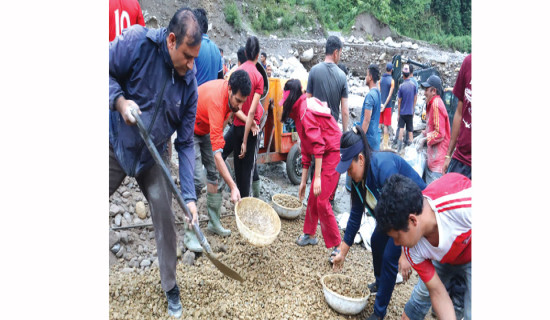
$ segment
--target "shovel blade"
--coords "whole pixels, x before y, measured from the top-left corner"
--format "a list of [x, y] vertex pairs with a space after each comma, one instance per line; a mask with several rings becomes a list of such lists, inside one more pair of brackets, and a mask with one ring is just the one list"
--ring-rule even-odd
[[238, 273], [227, 266], [217, 259], [217, 257], [212, 253], [205, 252], [206, 255], [213, 264], [225, 275], [238, 281], [243, 282], [244, 280]]

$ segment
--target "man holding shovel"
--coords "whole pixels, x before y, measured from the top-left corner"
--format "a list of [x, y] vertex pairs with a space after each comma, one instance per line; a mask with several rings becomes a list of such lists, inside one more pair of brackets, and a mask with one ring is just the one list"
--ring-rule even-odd
[[[220, 211], [223, 199], [221, 191], [218, 193], [218, 171], [231, 190], [231, 199], [235, 204], [240, 200], [241, 196], [236, 184], [231, 177], [222, 155], [225, 143], [223, 133], [223, 129], [232, 113], [243, 121], [246, 121], [247, 117], [240, 109], [251, 92], [251, 82], [247, 72], [243, 70], [237, 70], [231, 74], [229, 80], [215, 80], [209, 81], [200, 86], [198, 90], [199, 97], [197, 107], [197, 113], [194, 131], [195, 159], [195, 191], [199, 193], [203, 186], [202, 177], [202, 164], [207, 172], [207, 193], [206, 200], [209, 219], [207, 230], [221, 236], [229, 236], [231, 231], [222, 227], [220, 219]], [[186, 247], [193, 251], [203, 251], [194, 233], [187, 229], [184, 239]]]
[[199, 55], [202, 33], [193, 12], [187, 8], [182, 8], [175, 13], [167, 28], [149, 29], [136, 25], [125, 30], [109, 46], [109, 194], [113, 194], [126, 176], [134, 176], [149, 203], [154, 229], [157, 248], [162, 289], [166, 292], [169, 316], [181, 317], [182, 311], [179, 290], [176, 282], [177, 240], [174, 214], [171, 207], [172, 196], [168, 181], [163, 176], [161, 166], [156, 164], [139, 133], [135, 119], [131, 113], [131, 109], [136, 109], [156, 147], [160, 154], [166, 155], [166, 145], [173, 133], [177, 131], [177, 137], [174, 144], [179, 156], [179, 173], [182, 197], [193, 216], [193, 224], [197, 223], [196, 197], [193, 180], [194, 158], [193, 132], [197, 103], [197, 84], [195, 76], [194, 59]]

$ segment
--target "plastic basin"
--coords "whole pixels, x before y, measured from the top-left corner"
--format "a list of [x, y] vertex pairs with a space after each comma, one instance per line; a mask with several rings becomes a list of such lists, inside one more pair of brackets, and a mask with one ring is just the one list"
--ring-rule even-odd
[[297, 218], [300, 214], [302, 210], [303, 206], [301, 202], [300, 203], [300, 207], [296, 208], [290, 208], [286, 207], [281, 204], [280, 203], [280, 199], [284, 197], [288, 197], [296, 199], [299, 203], [299, 199], [295, 197], [289, 195], [281, 194], [276, 194], [272, 196], [272, 201], [273, 207], [276, 213], [282, 218], [289, 219], [293, 219]]
[[326, 301], [330, 307], [339, 313], [346, 315], [354, 315], [358, 314], [366, 307], [370, 293], [363, 297], [359, 298], [353, 298], [344, 296], [337, 293], [327, 287], [324, 280], [330, 277], [347, 278], [351, 278], [345, 275], [337, 274], [329, 274], [325, 275], [321, 278], [321, 282], [323, 289], [324, 296]]

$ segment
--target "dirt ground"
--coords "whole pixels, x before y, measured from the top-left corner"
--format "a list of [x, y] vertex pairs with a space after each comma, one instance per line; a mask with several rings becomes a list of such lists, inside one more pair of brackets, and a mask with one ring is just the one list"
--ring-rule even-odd
[[[246, 281], [241, 283], [226, 277], [204, 256], [199, 254], [192, 266], [184, 265], [180, 256], [177, 267], [177, 279], [184, 311], [182, 319], [364, 319], [373, 312], [374, 295], [370, 296], [366, 307], [358, 316], [343, 316], [332, 310], [324, 300], [320, 277], [333, 271], [328, 261], [330, 250], [326, 248], [319, 227], [317, 232], [320, 242], [315, 246], [300, 247], [295, 244], [296, 238], [302, 233], [305, 211], [295, 220], [281, 219], [281, 232], [272, 244], [263, 248], [257, 248], [248, 243], [238, 232], [233, 214], [234, 206], [226, 200], [226, 216], [221, 220], [224, 226], [231, 229], [232, 236], [224, 238], [206, 232], [206, 222], [200, 223], [213, 249], [219, 256], [220, 260], [239, 273]], [[111, 319], [167, 319], [167, 302], [161, 287], [152, 228], [140, 228], [121, 231], [128, 239], [124, 245], [125, 254], [111, 263], [109, 276], [109, 306]], [[283, 162], [258, 166], [264, 182], [269, 180], [272, 185], [263, 184], [261, 198], [269, 202], [269, 192], [296, 195], [298, 186], [292, 185], [286, 176]], [[367, 283], [374, 281], [372, 262], [372, 254], [357, 243], [350, 249], [342, 273]], [[407, 283], [397, 284], [388, 307], [386, 319], [399, 319], [405, 304], [419, 277], [414, 272], [412, 277]], [[119, 193], [130, 192], [129, 199], [142, 200], [136, 185], [128, 178], [111, 199], [112, 204], [117, 202]], [[338, 188], [336, 198], [341, 208], [349, 210], [349, 195], [344, 188]], [[183, 226], [178, 225], [179, 238], [178, 245], [184, 255], [185, 249], [182, 243]], [[204, 215], [206, 210], [203, 206], [204, 193], [199, 201], [199, 213]], [[181, 215], [181, 210], [174, 200], [173, 205], [177, 215]], [[145, 259], [154, 261], [150, 266], [138, 263]], [[130, 200], [126, 206], [131, 207], [134, 200]], [[174, 165], [171, 172], [176, 173]]]
[[[177, 267], [177, 279], [180, 290], [184, 313], [181, 319], [365, 319], [373, 310], [374, 296], [370, 295], [367, 307], [357, 316], [342, 316], [331, 309], [325, 301], [320, 280], [321, 276], [332, 272], [328, 259], [330, 251], [325, 246], [318, 228], [319, 243], [315, 246], [298, 247], [294, 242], [301, 232], [303, 224], [303, 214], [297, 220], [282, 220], [281, 232], [275, 242], [264, 248], [252, 247], [238, 232], [234, 217], [223, 218], [223, 224], [232, 230], [232, 235], [226, 239], [213, 235], [207, 236], [213, 248], [217, 251], [221, 261], [241, 274], [245, 280], [242, 284], [225, 276], [215, 268], [206, 257], [200, 256], [193, 266], [187, 266], [180, 262]], [[167, 303], [160, 285], [160, 277], [158, 268], [150, 268], [142, 274], [136, 272], [122, 273], [123, 264], [114, 264], [110, 270], [109, 287], [110, 319], [160, 319], [167, 318]], [[354, 245], [348, 255], [342, 273], [356, 278], [365, 279], [369, 283], [374, 280], [371, 253], [359, 245]], [[404, 306], [418, 278], [416, 274], [406, 283], [396, 285], [388, 310], [386, 319], [399, 319]]]

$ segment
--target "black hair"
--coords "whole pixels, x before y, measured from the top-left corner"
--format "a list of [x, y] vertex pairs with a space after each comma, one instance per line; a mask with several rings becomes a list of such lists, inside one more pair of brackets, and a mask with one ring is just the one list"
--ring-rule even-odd
[[337, 66], [344, 72], [346, 76], [349, 74], [349, 71], [346, 65], [342, 63], [338, 63]]
[[249, 36], [247, 40], [245, 48], [245, 52], [247, 59], [251, 61], [255, 60], [258, 55], [260, 49], [259, 42], [258, 38], [255, 36]]
[[208, 20], [206, 11], [202, 8], [196, 8], [198, 9], [194, 9], [193, 12], [194, 13], [203, 34], [206, 34], [208, 30]]
[[238, 62], [242, 64], [246, 62], [247, 61], [245, 51], [245, 47], [240, 47], [237, 52]]
[[[372, 151], [370, 146], [367, 140], [366, 135], [360, 126], [356, 126], [351, 130], [347, 131], [342, 135], [340, 143], [340, 147], [341, 149], [350, 147], [356, 143], [361, 139], [363, 143], [363, 153], [365, 160], [365, 164], [363, 177], [363, 181], [365, 181], [368, 172], [370, 168], [370, 162]], [[358, 160], [359, 153], [352, 159], [354, 160]]]
[[232, 94], [236, 94], [240, 91], [241, 95], [245, 97], [249, 96], [251, 91], [251, 83], [250, 78], [248, 74], [245, 70], [239, 69], [232, 73], [229, 79], [228, 83], [231, 88]]
[[338, 50], [342, 48], [343, 46], [341, 40], [336, 36], [329, 36], [326, 42], [326, 55], [330, 55], [334, 53], [335, 50]]
[[368, 67], [369, 72], [373, 79], [374, 83], [378, 82], [378, 81], [380, 78], [380, 72], [378, 66], [375, 64], [370, 64]]
[[293, 106], [302, 94], [302, 86], [300, 80], [296, 79], [291, 79], [286, 82], [283, 91], [290, 91], [289, 95], [283, 104], [283, 111], [281, 115], [281, 122], [285, 122], [288, 118]]
[[186, 44], [193, 47], [200, 44], [202, 38], [202, 34], [196, 18], [192, 10], [188, 7], [184, 7], [179, 9], [174, 15], [170, 21], [167, 30], [167, 38], [170, 33], [174, 33], [176, 40], [176, 49], [180, 46], [186, 36], [188, 36], [191, 41], [186, 43]]
[[387, 72], [392, 71], [393, 67], [391, 68], [390, 69], [387, 65], [386, 67], [386, 70]]
[[407, 177], [400, 174], [393, 174], [386, 182], [377, 201], [377, 204], [374, 212], [377, 224], [385, 234], [391, 230], [408, 232], [409, 214], [421, 215], [423, 207], [423, 198], [422, 191], [414, 181]]
[[219, 48], [220, 53], [223, 54], [224, 52], [222, 48]]
[[266, 59], [267, 57], [267, 56], [265, 52], [261, 52], [261, 56], [265, 57]]

